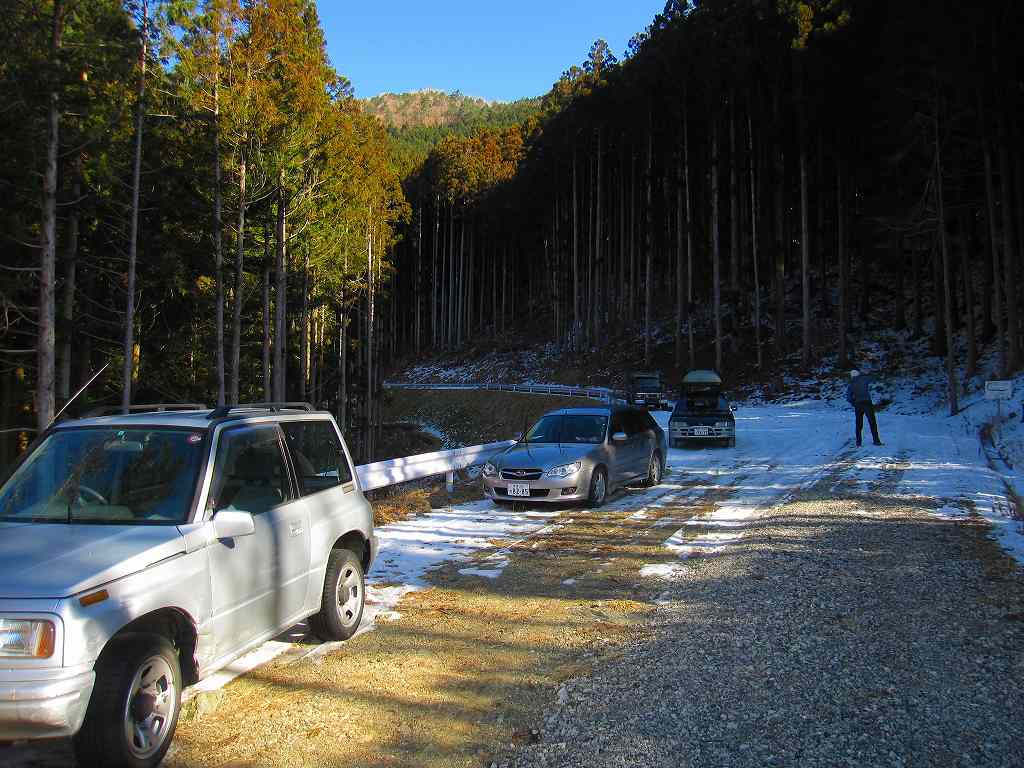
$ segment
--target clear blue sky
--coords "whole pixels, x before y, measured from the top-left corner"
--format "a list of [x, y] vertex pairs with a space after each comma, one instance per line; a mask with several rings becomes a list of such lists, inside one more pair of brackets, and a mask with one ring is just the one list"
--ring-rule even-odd
[[583, 62], [594, 39], [604, 38], [620, 59], [632, 34], [645, 29], [655, 15], [663, 9], [665, 0], [517, 0], [498, 2], [483, 0], [318, 0], [318, 8], [326, 35], [329, 54], [334, 67], [353, 82], [358, 98], [370, 97], [386, 91], [403, 92], [431, 87], [499, 101], [544, 94], [570, 64]]

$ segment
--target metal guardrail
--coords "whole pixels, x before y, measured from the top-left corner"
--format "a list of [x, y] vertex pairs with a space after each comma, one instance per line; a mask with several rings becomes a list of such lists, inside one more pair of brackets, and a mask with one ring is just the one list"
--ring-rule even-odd
[[496, 453], [515, 444], [515, 440], [509, 440], [487, 444], [398, 458], [357, 466], [356, 471], [363, 491], [375, 490], [409, 481], [443, 474], [447, 476], [450, 485], [454, 472], [481, 464]]
[[[375, 490], [405, 482], [445, 474], [449, 488], [452, 484], [454, 472], [482, 464], [491, 456], [517, 442], [513, 440], [504, 441], [393, 459], [357, 466], [356, 471], [363, 491]], [[587, 398], [611, 404], [622, 402], [622, 393], [605, 387], [575, 387], [562, 385], [473, 383], [469, 384], [450, 384], [436, 383], [426, 384], [385, 382], [383, 386], [390, 389], [416, 390], [493, 391], [572, 396]]]
[[580, 397], [597, 400], [604, 402], [614, 402], [621, 399], [622, 393], [605, 387], [576, 387], [561, 385], [523, 384], [500, 384], [488, 383], [456, 384], [434, 383], [425, 384], [385, 382], [383, 386], [390, 389], [423, 390], [438, 390], [499, 391], [535, 394], [549, 394]]

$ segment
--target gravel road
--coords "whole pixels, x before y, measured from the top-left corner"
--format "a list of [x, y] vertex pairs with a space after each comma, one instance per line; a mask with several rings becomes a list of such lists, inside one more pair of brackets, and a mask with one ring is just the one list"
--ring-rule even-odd
[[899, 466], [862, 494], [842, 491], [841, 469], [750, 524], [744, 538], [719, 556], [690, 560], [680, 576], [667, 584], [654, 635], [631, 646], [624, 655], [597, 668], [591, 675], [567, 681], [537, 727], [532, 744], [498, 754], [497, 766], [929, 766], [1024, 766], [1024, 576], [987, 536], [981, 523], [936, 519], [922, 504], [899, 493]]

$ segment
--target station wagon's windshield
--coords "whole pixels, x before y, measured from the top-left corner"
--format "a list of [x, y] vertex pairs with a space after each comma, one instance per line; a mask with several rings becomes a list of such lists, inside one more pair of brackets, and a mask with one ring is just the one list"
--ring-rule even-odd
[[565, 443], [598, 444], [604, 440], [608, 417], [600, 415], [550, 415], [541, 418], [527, 434], [523, 441], [529, 443]]
[[58, 430], [44, 440], [0, 489], [0, 521], [15, 522], [97, 523], [112, 524], [179, 524], [187, 521], [202, 459], [203, 432], [183, 429], [146, 428], [142, 429], [102, 428]]

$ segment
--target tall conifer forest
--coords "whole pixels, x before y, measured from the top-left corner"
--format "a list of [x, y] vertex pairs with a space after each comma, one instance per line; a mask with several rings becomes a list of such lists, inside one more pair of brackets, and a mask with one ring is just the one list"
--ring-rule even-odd
[[947, 358], [950, 410], [957, 410], [954, 368], [974, 369], [982, 353], [995, 351], [1006, 374], [1019, 370], [1024, 353], [1018, 264], [1024, 242], [1024, 77], [1018, 52], [1024, 9], [1008, 0], [972, 4], [925, 0], [673, 0], [617, 55], [600, 39], [588, 51], [566, 53], [567, 69], [546, 95], [491, 113], [473, 106], [470, 125], [386, 126], [327, 56], [323, 32], [312, 0], [11, 0], [0, 35], [0, 416], [0, 466], [8, 463], [96, 371], [108, 366], [75, 406], [156, 402], [315, 401], [334, 412], [360, 458], [375, 455], [383, 380], [397, 362], [510, 335], [553, 343], [569, 354], [598, 354], [615, 339], [637, 339], [637, 363], [653, 361], [659, 328], [670, 327], [675, 367], [712, 366], [727, 373], [741, 360], [770, 374], [795, 353], [808, 369], [827, 354], [849, 364], [849, 332], [886, 301], [889, 327], [931, 337], [932, 352]]

